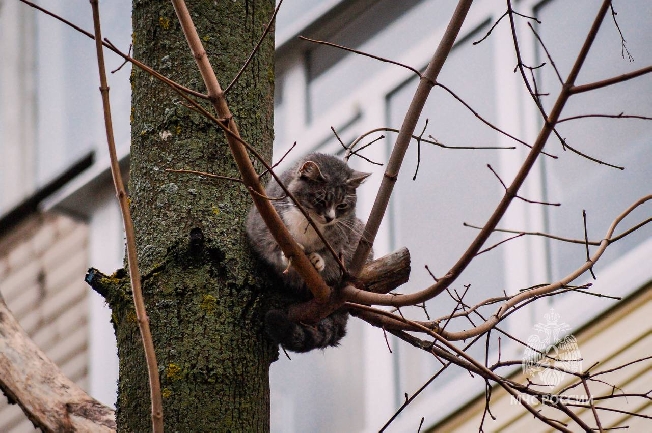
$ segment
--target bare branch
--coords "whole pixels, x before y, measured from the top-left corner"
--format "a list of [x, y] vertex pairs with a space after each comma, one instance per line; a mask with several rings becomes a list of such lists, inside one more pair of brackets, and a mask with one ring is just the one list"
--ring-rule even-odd
[[[582, 211], [583, 221], [584, 233], [586, 257], [587, 262], [590, 262], [590, 256], [588, 240], [588, 234], [586, 220], [586, 211], [584, 210]], [[594, 280], [596, 280], [596, 277], [593, 271], [592, 265], [589, 269], [589, 270]]]
[[[601, 423], [594, 404], [590, 404], [592, 412], [600, 433], [604, 433], [604, 430]], [[591, 402], [593, 398], [585, 378], [583, 377], [582, 376], [581, 381], [589, 399]]]
[[[105, 39], [101, 42], [104, 47], [109, 49], [122, 58], [138, 67], [147, 73], [162, 81], [172, 87], [187, 94], [189, 94], [201, 99], [208, 99], [208, 96], [199, 92], [189, 89], [159, 73], [150, 67], [134, 59], [121, 51], [107, 39]], [[43, 8], [38, 5], [27, 0], [20, 0], [21, 2], [50, 16], [56, 19], [88, 37], [92, 39], [96, 39], [94, 35], [69, 21]]]
[[507, 12], [505, 12], [498, 18], [488, 31], [482, 38], [478, 40], [473, 42], [473, 46], [479, 44], [489, 37], [492, 33], [493, 31], [496, 27], [502, 20], [504, 18], [507, 16]]
[[292, 151], [296, 146], [298, 142], [294, 141], [292, 145], [283, 155], [279, 160], [268, 169], [267, 168], [259, 175], [259, 179], [261, 178], [266, 174], [277, 167]]
[[[519, 198], [527, 203], [533, 204], [537, 204], [551, 206], [561, 206], [561, 204], [559, 203], [551, 203], [538, 201], [527, 199], [517, 194], [515, 198]], [[504, 190], [507, 191], [507, 187], [500, 177], [489, 163], [487, 166], [492, 172], [494, 174], [501, 184]]]
[[519, 238], [525, 235], [524, 233], [521, 233], [505, 239], [499, 242], [476, 253], [476, 256], [487, 252], [492, 250], [496, 248], [502, 244], [507, 242], [511, 240]]
[[[566, 286], [590, 269], [600, 258], [610, 243], [610, 239], [618, 224], [635, 209], [652, 199], [652, 195], [648, 195], [638, 200], [614, 219], [598, 249], [583, 265], [557, 282], [532, 289], [518, 294], [512, 297], [501, 306], [494, 315], [482, 324], [473, 329], [459, 332], [442, 334], [447, 339], [452, 340], [465, 339], [485, 332], [495, 325], [507, 311], [521, 303], [527, 299], [555, 292], [557, 290]], [[410, 295], [396, 297], [401, 299]]]
[[382, 221], [405, 154], [422, 110], [429, 94], [450, 51], [469, 10], [472, 0], [459, 0], [458, 4], [441, 41], [433, 57], [421, 78], [416, 92], [405, 117], [389, 160], [384, 176], [362, 236], [354, 255], [349, 271], [354, 276], [360, 272], [373, 245], [379, 227]]
[[[510, 233], [520, 235], [539, 236], [551, 239], [569, 243], [582, 244], [582, 245], [586, 244], [585, 240], [575, 239], [566, 238], [545, 233], [539, 232], [522, 231], [516, 230], [502, 229], [496, 228], [493, 232], [506, 233]], [[482, 227], [470, 224], [466, 222], [462, 224], [466, 227], [477, 229], [482, 229]], [[588, 244], [594, 246], [599, 246], [601, 241], [589, 241]]]
[[[352, 154], [346, 154], [344, 159], [347, 160], [350, 155], [354, 154], [359, 157], [372, 164], [381, 166], [384, 164], [373, 161], [366, 157], [355, 152], [350, 153]], [[348, 152], [349, 148], [344, 143], [338, 134], [333, 126], [331, 126], [331, 129], [336, 138], [344, 150]]]
[[[508, 12], [504, 12], [501, 16], [492, 26], [489, 30], [484, 37], [477, 41], [473, 42], [473, 45], [476, 45], [480, 43], [489, 37], [495, 28], [500, 22], [503, 18], [508, 15]], [[515, 11], [512, 11], [513, 14], [535, 21], [540, 24], [542, 22], [535, 17], [522, 14]]]
[[[456, 94], [452, 90], [441, 83], [437, 83], [437, 86], [443, 89], [447, 92], [454, 98], [464, 105], [468, 109], [481, 121], [494, 130], [523, 145], [531, 149], [533, 147], [526, 142], [506, 132], [489, 122], [467, 103]], [[554, 159], [558, 157], [542, 151], [541, 153]]]
[[569, 90], [571, 94], [577, 94], [605, 87], [632, 79], [652, 72], [652, 66], [648, 66], [637, 70], [614, 77], [599, 81], [582, 85], [574, 86]]
[[[399, 133], [399, 130], [387, 127], [382, 127], [380, 128], [376, 128], [366, 132], [354, 140], [347, 148], [345, 159], [348, 159], [352, 154], [356, 154], [379, 140], [386, 137], [382, 136], [355, 150], [353, 150], [361, 140], [374, 133], [383, 131]], [[429, 134], [430, 140], [421, 138], [422, 142], [434, 145], [444, 149], [459, 150], [514, 150], [516, 147], [500, 146], [453, 146], [445, 145]], [[413, 134], [410, 138], [417, 139], [420, 138]]]
[[541, 38], [532, 25], [528, 21], [528, 25], [531, 30], [544, 50], [554, 70], [559, 81], [559, 83], [563, 85], [563, 80], [559, 71], [557, 68], [555, 63], [546, 46], [543, 42]]
[[34, 425], [47, 432], [116, 432], [115, 412], [92, 398], [77, 385], [66, 377], [55, 364], [38, 348], [21, 327], [0, 296], [0, 372], [0, 388], [12, 401], [16, 402]]
[[623, 119], [629, 119], [648, 120], [652, 120], [652, 117], [649, 117], [637, 115], [626, 115], [622, 112], [616, 115], [602, 114], [589, 114], [573, 116], [567, 118], [559, 119], [558, 123], [574, 120], [586, 118], [602, 118]]
[[621, 170], [624, 170], [624, 167], [609, 163], [588, 155], [572, 147], [568, 144], [564, 138], [562, 138], [556, 130], [553, 130], [562, 144], [564, 150], [568, 149], [574, 153], [600, 165], [604, 165]]
[[419, 168], [421, 160], [421, 142], [426, 129], [428, 125], [428, 119], [426, 119], [425, 122], [424, 126], [422, 131], [416, 139], [417, 143], [417, 163], [416, 167], [415, 172], [412, 179], [413, 181], [416, 180], [417, 175]]
[[[405, 323], [417, 330], [428, 334], [449, 351], [452, 356], [446, 356], [447, 360], [464, 366], [467, 370], [472, 371], [500, 385], [508, 393], [514, 397], [518, 397], [518, 392], [513, 388], [514, 382], [509, 382], [496, 374], [448, 341], [437, 333], [416, 323], [403, 318], [391, 315], [391, 313], [363, 305], [347, 302], [346, 305], [351, 308], [369, 312], [376, 315], [385, 316], [391, 316], [393, 320]], [[526, 402], [521, 401], [522, 406], [525, 408], [534, 416], [552, 427], [564, 432], [569, 432], [571, 431], [555, 421], [542, 415]], [[578, 424], [583, 425], [582, 420], [577, 420]], [[449, 355], [447, 351], [438, 353]], [[567, 415], [572, 416], [575, 414], [568, 414]]]
[[112, 177], [122, 213], [126, 239], [127, 261], [134, 304], [145, 355], [150, 387], [151, 409], [152, 429], [154, 433], [163, 433], [163, 408], [158, 367], [153, 342], [141, 287], [141, 281], [137, 255], [134, 229], [129, 207], [129, 200], [122, 180], [115, 146], [109, 97], [109, 88], [107, 84], [103, 53], [98, 0], [89, 0], [92, 6], [95, 35], [96, 54], [98, 65], [106, 134], [110, 157]]

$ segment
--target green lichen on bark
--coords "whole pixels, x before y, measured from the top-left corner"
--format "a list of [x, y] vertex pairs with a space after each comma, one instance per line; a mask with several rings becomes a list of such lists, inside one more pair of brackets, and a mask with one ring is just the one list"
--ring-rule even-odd
[[[269, 430], [268, 367], [278, 353], [262, 330], [262, 281], [256, 274], [256, 263], [247, 245], [244, 223], [251, 201], [245, 189], [236, 182], [214, 182], [192, 175], [169, 172], [165, 169], [193, 169], [231, 177], [239, 176], [221, 131], [203, 117], [179, 104], [179, 96], [141, 71], [132, 71], [132, 133], [130, 195], [145, 297], [155, 346], [164, 399], [165, 426], [167, 431], [265, 432]], [[255, 45], [273, 11], [274, 2], [269, 0], [218, 2], [195, 0], [187, 3], [214, 69], [224, 88], [235, 75]], [[133, 0], [133, 37], [135, 57], [189, 88], [206, 92], [169, 0]], [[227, 99], [244, 138], [270, 160], [273, 132], [273, 35], [270, 35]], [[119, 397], [117, 411], [119, 431], [150, 431], [150, 408], [146, 369], [137, 323], [128, 320], [133, 309], [128, 303], [109, 301], [113, 309], [120, 361]], [[194, 228], [204, 236], [198, 245], [189, 238]]]

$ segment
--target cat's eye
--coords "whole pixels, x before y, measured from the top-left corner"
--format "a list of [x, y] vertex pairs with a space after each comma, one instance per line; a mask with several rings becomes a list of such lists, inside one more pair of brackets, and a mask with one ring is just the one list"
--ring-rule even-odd
[[336, 206], [336, 208], [339, 210], [343, 210], [347, 208], [348, 208], [348, 204], [346, 203], [341, 203]]

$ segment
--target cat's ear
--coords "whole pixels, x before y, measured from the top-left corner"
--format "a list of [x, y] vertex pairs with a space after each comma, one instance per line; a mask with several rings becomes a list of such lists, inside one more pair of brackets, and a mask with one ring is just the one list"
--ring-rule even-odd
[[351, 176], [347, 181], [348, 185], [354, 188], [358, 188], [366, 179], [368, 177], [372, 174], [370, 173], [362, 172], [354, 170]]
[[315, 181], [323, 182], [325, 179], [323, 176], [319, 167], [315, 162], [311, 161], [306, 161], [299, 169], [300, 177], [309, 179]]

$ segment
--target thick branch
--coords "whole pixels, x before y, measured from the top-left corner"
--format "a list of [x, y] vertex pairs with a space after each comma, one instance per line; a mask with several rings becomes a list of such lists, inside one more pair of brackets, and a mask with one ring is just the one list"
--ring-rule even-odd
[[114, 432], [116, 428], [114, 411], [92, 398], [63, 374], [60, 370], [32, 341], [20, 326], [0, 297], [0, 362], [0, 387], [10, 400], [16, 402], [34, 425], [46, 432]]
[[437, 79], [469, 10], [472, 0], [460, 0], [439, 45], [422, 77], [404, 120], [397, 138], [380, 187], [362, 237], [354, 255], [349, 271], [352, 276], [357, 276], [361, 271], [370, 251], [385, 213], [403, 160], [421, 113], [429, 94]]
[[368, 291], [375, 293], [387, 293], [395, 289], [409, 280], [411, 269], [411, 262], [409, 250], [406, 247], [375, 260], [365, 266], [359, 276], [360, 281]]

